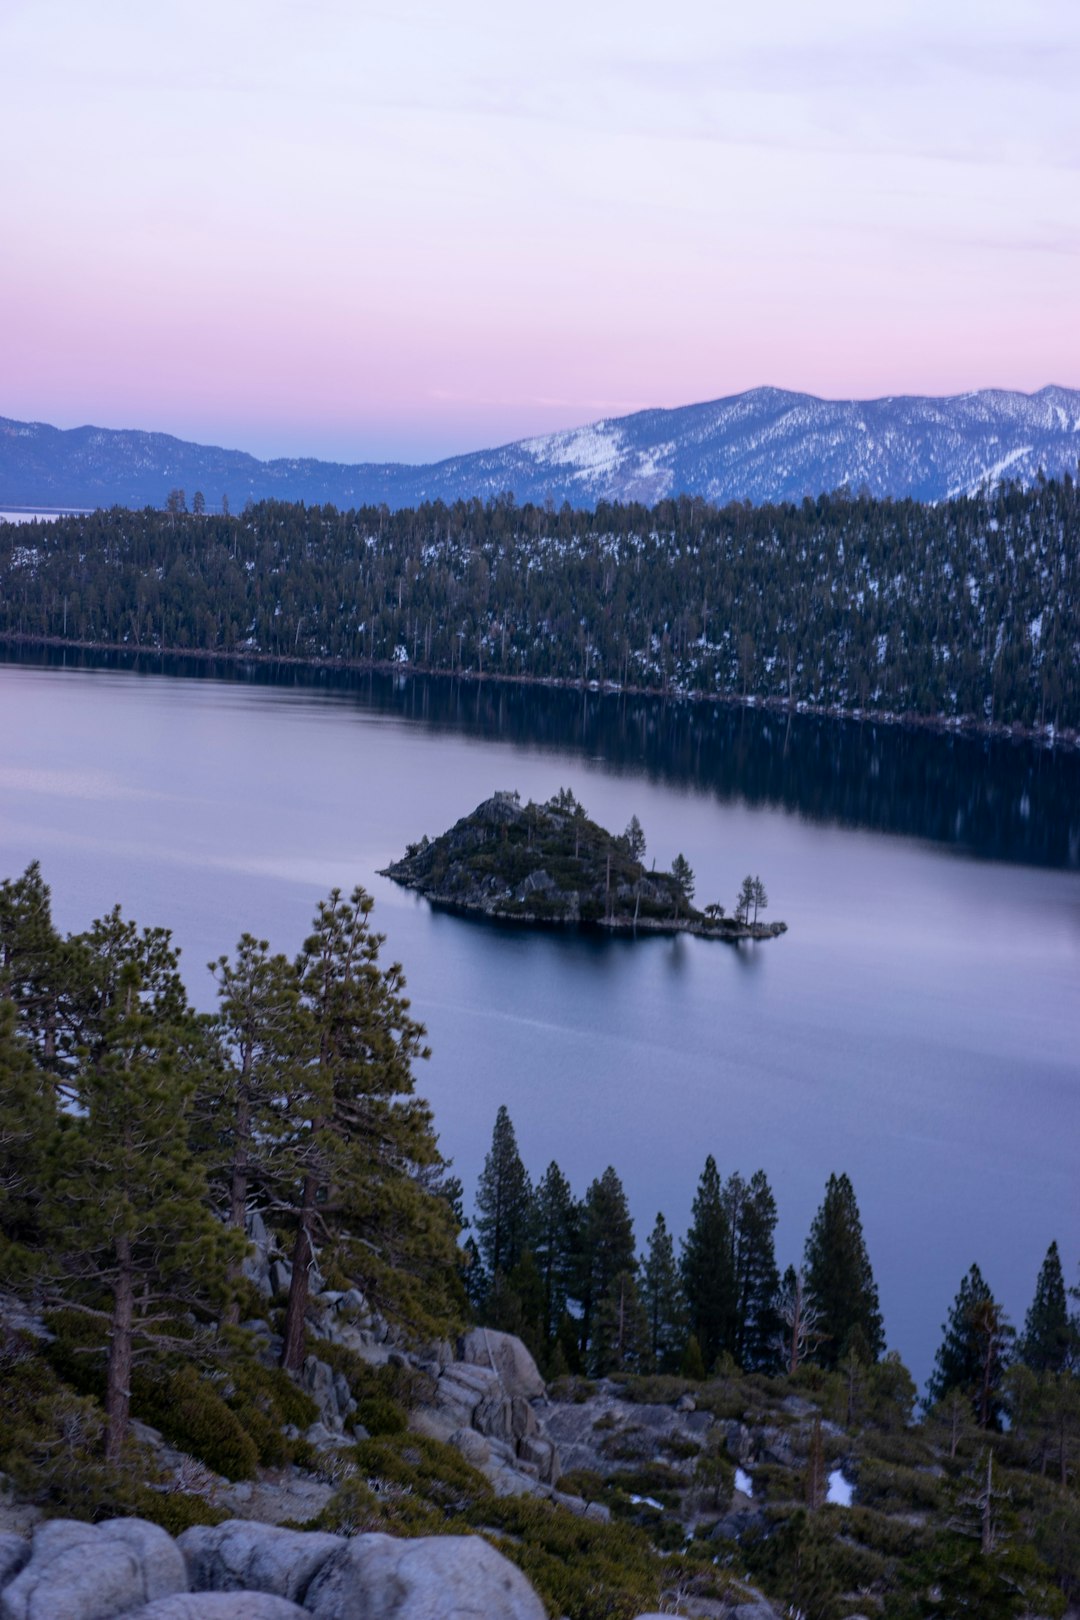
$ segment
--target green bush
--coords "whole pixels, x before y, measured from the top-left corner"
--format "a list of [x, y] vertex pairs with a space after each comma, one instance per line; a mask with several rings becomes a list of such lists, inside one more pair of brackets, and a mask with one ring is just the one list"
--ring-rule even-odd
[[256, 1472], [259, 1459], [258, 1446], [210, 1381], [190, 1365], [162, 1374], [137, 1373], [133, 1380], [132, 1405], [138, 1416], [160, 1430], [166, 1440], [232, 1481], [252, 1478]]
[[470, 1513], [470, 1519], [532, 1580], [552, 1616], [565, 1616], [567, 1620], [631, 1620], [643, 1611], [658, 1607], [666, 1566], [643, 1533], [627, 1523], [604, 1524], [577, 1516], [542, 1499], [518, 1496], [492, 1501]]
[[379, 1484], [408, 1490], [445, 1514], [459, 1514], [476, 1502], [487, 1501], [492, 1495], [492, 1488], [485, 1476], [467, 1462], [454, 1447], [426, 1436], [403, 1434], [369, 1439], [356, 1444], [351, 1454], [360, 1475]]
[[400, 1406], [385, 1396], [376, 1394], [364, 1397], [359, 1401], [355, 1419], [374, 1437], [403, 1433], [407, 1427], [406, 1417]]

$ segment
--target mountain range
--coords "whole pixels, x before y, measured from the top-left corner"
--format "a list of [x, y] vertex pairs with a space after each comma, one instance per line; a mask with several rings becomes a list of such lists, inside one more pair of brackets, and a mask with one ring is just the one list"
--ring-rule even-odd
[[716, 503], [797, 501], [839, 488], [933, 502], [1009, 478], [1029, 484], [1041, 469], [1049, 476], [1076, 469], [1080, 456], [1080, 391], [1051, 386], [1032, 394], [989, 389], [950, 397], [899, 396], [867, 401], [832, 401], [767, 387], [707, 403], [640, 412], [423, 465], [388, 463], [343, 464], [308, 458], [261, 461], [244, 452], [190, 443], [162, 433], [83, 427], [69, 430], [0, 418], [0, 507], [45, 508], [163, 505], [172, 488], [204, 492], [208, 509], [266, 498], [350, 506], [384, 503], [394, 510], [434, 499], [491, 498], [510, 490], [518, 503], [550, 501], [592, 508], [600, 501], [645, 502], [685, 493]]

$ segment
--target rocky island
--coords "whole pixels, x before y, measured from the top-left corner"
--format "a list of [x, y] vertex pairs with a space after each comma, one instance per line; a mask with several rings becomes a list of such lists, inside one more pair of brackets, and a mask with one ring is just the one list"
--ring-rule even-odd
[[416, 891], [440, 907], [493, 920], [531, 926], [572, 926], [631, 933], [687, 933], [730, 941], [770, 939], [786, 931], [786, 923], [758, 920], [769, 902], [761, 878], [745, 877], [732, 916], [718, 902], [694, 908], [694, 874], [684, 856], [678, 854], [669, 872], [645, 866], [645, 836], [635, 815], [622, 834], [613, 834], [594, 822], [569, 790], [563, 789], [545, 804], [523, 803], [517, 791], [498, 791], [440, 836], [408, 845], [404, 856], [379, 874]]

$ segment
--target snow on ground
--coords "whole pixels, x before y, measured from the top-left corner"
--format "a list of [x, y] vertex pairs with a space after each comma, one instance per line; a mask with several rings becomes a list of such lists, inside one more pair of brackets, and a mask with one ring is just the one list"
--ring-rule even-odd
[[852, 1483], [846, 1479], [841, 1469], [837, 1468], [831, 1471], [828, 1478], [826, 1502], [842, 1506], [850, 1506], [852, 1502], [854, 1487]]
[[735, 1489], [748, 1497], [753, 1497], [753, 1486], [751, 1477], [741, 1468], [737, 1467], [735, 1471]]

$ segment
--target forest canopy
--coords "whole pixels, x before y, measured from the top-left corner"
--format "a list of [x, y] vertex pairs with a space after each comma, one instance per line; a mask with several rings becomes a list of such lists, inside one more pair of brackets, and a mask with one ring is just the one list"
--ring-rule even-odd
[[264, 502], [236, 515], [114, 508], [37, 526], [0, 525], [0, 636], [163, 651], [379, 664], [434, 672], [615, 685], [622, 688], [1066, 731], [1080, 726], [1080, 496], [1067, 476], [930, 505], [837, 494], [797, 505], [715, 508], [689, 497], [647, 506], [600, 504], [594, 512], [515, 505], [512, 499], [351, 510]]

